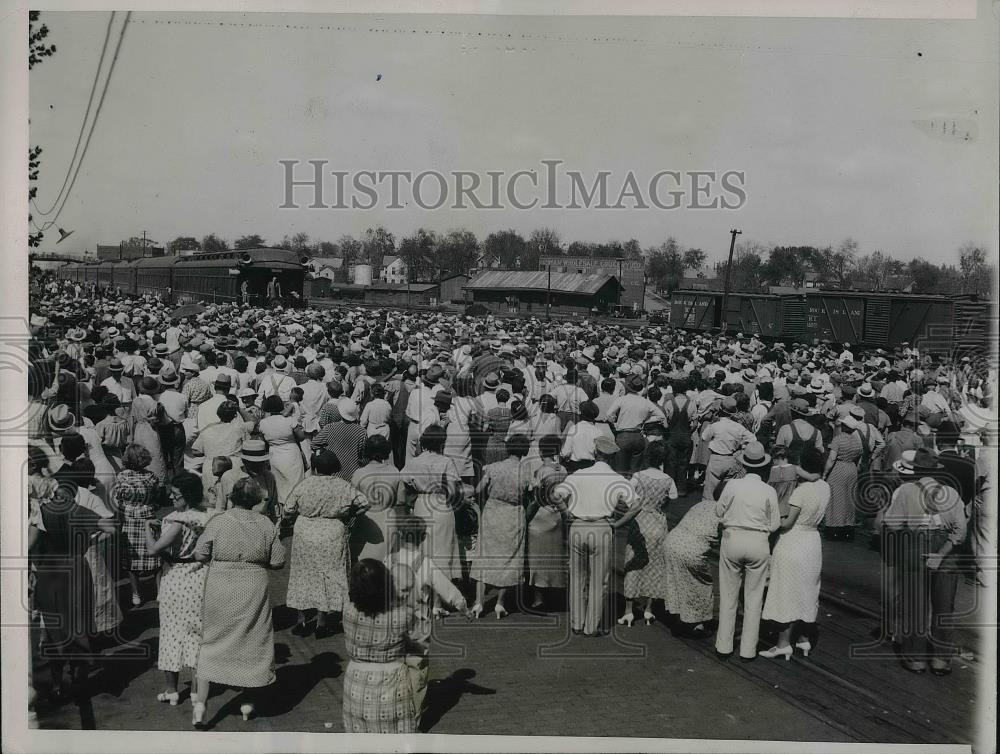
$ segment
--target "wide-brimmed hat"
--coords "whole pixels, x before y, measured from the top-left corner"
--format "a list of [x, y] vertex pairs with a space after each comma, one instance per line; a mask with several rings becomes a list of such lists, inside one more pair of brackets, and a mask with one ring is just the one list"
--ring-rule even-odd
[[749, 442], [743, 449], [735, 455], [735, 459], [744, 466], [750, 468], [757, 468], [765, 466], [770, 463], [771, 459], [770, 455], [766, 452], [763, 445], [758, 442]]
[[86, 337], [86, 332], [81, 328], [73, 328], [67, 332], [66, 336], [68, 340], [76, 342], [82, 342]]
[[595, 451], [604, 455], [611, 455], [619, 452], [620, 448], [614, 440], [605, 435], [599, 435], [595, 441]]
[[169, 355], [169, 348], [166, 343], [158, 343], [154, 348], [154, 353], [159, 356], [164, 356]]
[[64, 432], [69, 430], [75, 425], [76, 419], [75, 415], [71, 412], [66, 404], [57, 404], [50, 409], [48, 413], [48, 422], [51, 429], [56, 432]]
[[119, 358], [113, 358], [109, 364], [109, 370], [112, 372], [124, 372], [124, 365]]
[[857, 393], [858, 397], [869, 398], [875, 397], [875, 392], [873, 387], [870, 382], [865, 382], [857, 389]]
[[228, 373], [222, 372], [223, 373], [218, 373], [214, 381], [214, 385], [219, 388], [224, 388], [228, 390], [232, 387], [232, 378]]
[[240, 455], [241, 459], [245, 461], [256, 462], [261, 462], [269, 460], [269, 455], [265, 441], [261, 440], [249, 439], [244, 441]]
[[737, 412], [737, 404], [735, 399], [728, 395], [727, 397], [723, 398], [720, 404], [720, 408], [723, 413], [730, 414]]
[[428, 368], [423, 379], [427, 385], [432, 386], [438, 383], [444, 375], [444, 371], [439, 365], [435, 364]]
[[240, 399], [251, 397], [255, 397], [257, 394], [253, 388], [249, 387], [245, 387], [238, 390], [237, 397]]
[[483, 385], [483, 389], [487, 391], [492, 391], [497, 389], [501, 385], [499, 376], [496, 373], [492, 372], [485, 377]]
[[789, 405], [792, 412], [805, 416], [812, 415], [812, 410], [807, 401], [803, 398], [796, 398], [791, 400]]
[[626, 386], [630, 391], [639, 392], [645, 387], [645, 380], [640, 374], [633, 374], [626, 379]]
[[815, 394], [821, 394], [824, 390], [824, 383], [820, 378], [815, 378], [810, 381], [809, 387], [809, 391]]
[[161, 384], [166, 386], [175, 385], [179, 382], [179, 376], [172, 365], [165, 365], [158, 375], [158, 379]]
[[846, 413], [838, 418], [838, 422], [842, 425], [851, 429], [855, 429], [859, 426], [857, 420], [852, 417], [850, 413]]
[[902, 475], [912, 475], [914, 472], [914, 458], [917, 450], [905, 450], [901, 455], [900, 459], [896, 460], [892, 465], [893, 469], [898, 473]]
[[337, 409], [343, 420], [349, 422], [358, 420], [360, 416], [360, 410], [358, 405], [352, 398], [340, 398], [337, 403]]
[[942, 471], [945, 467], [939, 462], [937, 454], [932, 450], [925, 447], [920, 447], [914, 453], [914, 457], [912, 463], [914, 473]]

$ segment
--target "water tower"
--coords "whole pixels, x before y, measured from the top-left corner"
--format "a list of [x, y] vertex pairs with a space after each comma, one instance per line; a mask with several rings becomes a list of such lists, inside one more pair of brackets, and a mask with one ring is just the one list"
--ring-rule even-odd
[[354, 285], [371, 286], [372, 284], [372, 266], [369, 264], [359, 264], [354, 267]]

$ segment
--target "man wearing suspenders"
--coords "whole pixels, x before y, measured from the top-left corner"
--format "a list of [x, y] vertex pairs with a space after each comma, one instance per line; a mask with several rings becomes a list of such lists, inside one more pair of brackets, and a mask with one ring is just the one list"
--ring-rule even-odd
[[688, 469], [693, 446], [692, 435], [692, 423], [696, 413], [696, 406], [690, 397], [686, 395], [687, 381], [679, 378], [672, 383], [673, 394], [665, 404], [665, 412], [667, 416], [665, 473], [674, 480], [679, 496], [687, 495]]

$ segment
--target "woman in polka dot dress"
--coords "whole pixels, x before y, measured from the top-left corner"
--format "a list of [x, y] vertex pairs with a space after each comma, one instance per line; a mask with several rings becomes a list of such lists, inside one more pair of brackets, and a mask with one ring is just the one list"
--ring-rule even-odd
[[[160, 625], [158, 667], [166, 674], [166, 688], [156, 699], [174, 706], [179, 702], [179, 679], [182, 668], [196, 668], [202, 627], [202, 605], [207, 567], [193, 559], [194, 547], [206, 524], [215, 511], [207, 512], [203, 506], [203, 490], [200, 477], [190, 472], [180, 472], [174, 478], [167, 491], [174, 510], [163, 519], [159, 539], [155, 538], [152, 521], [147, 521], [145, 533], [148, 553], [161, 556], [165, 563], [159, 591], [159, 611]], [[197, 701], [196, 680], [192, 678], [192, 703]]]

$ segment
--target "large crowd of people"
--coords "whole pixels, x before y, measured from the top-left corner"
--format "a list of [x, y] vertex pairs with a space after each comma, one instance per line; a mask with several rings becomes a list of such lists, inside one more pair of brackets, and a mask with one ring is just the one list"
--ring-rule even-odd
[[[28, 431], [32, 599], [51, 680], [36, 685], [55, 701], [86, 680], [87, 667], [131, 609], [157, 599], [163, 703], [180, 703], [180, 672], [192, 671], [193, 724], [204, 727], [213, 683], [246, 689], [241, 714], [248, 719], [275, 678], [269, 571], [289, 567], [286, 606], [297, 612], [296, 636], [344, 634], [350, 662], [344, 674], [343, 721], [350, 732], [412, 732], [421, 729], [434, 619], [453, 613], [504, 619], [522, 593], [529, 610], [566, 610], [572, 634], [591, 638], [665, 614], [690, 636], [713, 636], [719, 656], [788, 658], [816, 642], [824, 538], [836, 541], [871, 535], [895, 576], [889, 632], [908, 671], [947, 674], [954, 651], [948, 620], [962, 574], [954, 565], [960, 552], [971, 551], [970, 583], [987, 584], [996, 552], [994, 373], [976, 353], [928, 353], [918, 342], [884, 350], [829, 343], [775, 343], [745, 333], [707, 334], [583, 319], [561, 322], [382, 309], [259, 308], [239, 302], [176, 310], [153, 296], [129, 298], [40, 276], [32, 282]], [[776, 645], [758, 650], [761, 620], [778, 624]], [[129, 577], [131, 605], [118, 604], [117, 575]], [[625, 541], [620, 582], [615, 581], [617, 541]], [[620, 589], [625, 612], [612, 614], [611, 590]], [[695, 501], [678, 520], [669, 514], [694, 494]], [[734, 646], [742, 590], [742, 629]]]

